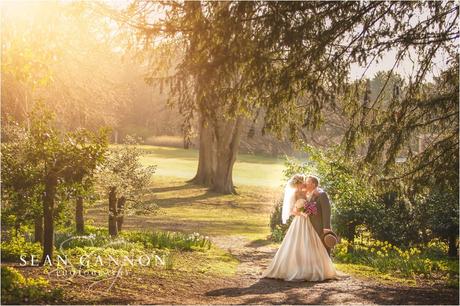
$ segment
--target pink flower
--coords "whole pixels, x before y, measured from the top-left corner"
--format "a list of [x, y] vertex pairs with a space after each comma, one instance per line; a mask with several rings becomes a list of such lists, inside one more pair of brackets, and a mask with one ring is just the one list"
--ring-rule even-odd
[[307, 213], [316, 215], [317, 213], [317, 209], [316, 202], [306, 202], [304, 207], [304, 211]]

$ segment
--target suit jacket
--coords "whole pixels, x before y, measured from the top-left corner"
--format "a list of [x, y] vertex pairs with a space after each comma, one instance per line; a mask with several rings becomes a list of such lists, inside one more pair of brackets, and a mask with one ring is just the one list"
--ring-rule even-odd
[[331, 206], [329, 198], [326, 192], [321, 189], [318, 189], [319, 193], [318, 195], [312, 197], [311, 201], [316, 202], [317, 208], [317, 214], [309, 216], [311, 222], [315, 230], [318, 234], [329, 255], [330, 255], [331, 249], [325, 245], [323, 237], [324, 235], [323, 229], [326, 228], [331, 229]]

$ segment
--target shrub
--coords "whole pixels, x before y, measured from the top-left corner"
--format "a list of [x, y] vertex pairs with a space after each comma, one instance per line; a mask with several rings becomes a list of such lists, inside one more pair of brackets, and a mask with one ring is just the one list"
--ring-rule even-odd
[[25, 237], [21, 235], [12, 236], [9, 241], [1, 241], [1, 259], [4, 261], [12, 261], [16, 262], [19, 261], [20, 255], [25, 255], [23, 256], [29, 257], [33, 254], [37, 256], [42, 254], [42, 251], [40, 243], [34, 243], [26, 241]]
[[48, 281], [41, 277], [36, 279], [30, 278], [26, 278], [20, 274], [20, 272], [11, 267], [1, 266], [1, 279], [2, 283], [1, 285], [2, 303], [7, 304], [31, 304], [52, 302], [56, 302], [62, 299], [63, 296], [63, 292], [61, 288], [55, 288], [51, 289]]
[[100, 247], [107, 245], [111, 241], [111, 237], [106, 233], [102, 232], [98, 234], [92, 233], [85, 235], [81, 235], [74, 233], [56, 233], [55, 238], [55, 244], [58, 249], [62, 246], [63, 249], [67, 249], [72, 248], [89, 246]]
[[429, 242], [422, 248], [422, 252], [421, 256], [428, 258], [444, 258], [445, 256], [448, 252], [448, 245], [444, 242], [439, 239], [440, 238], [437, 238], [433, 239]]
[[211, 242], [207, 236], [203, 236], [198, 233], [189, 234], [177, 232], [171, 232], [155, 231], [153, 232], [143, 231], [122, 232], [120, 236], [131, 242], [140, 242], [147, 248], [156, 248], [163, 249], [161, 248], [184, 250], [188, 251], [195, 249], [209, 249], [211, 246]]
[[282, 214], [282, 206], [283, 202], [282, 200], [278, 200], [278, 201], [274, 203], [273, 209], [270, 216], [270, 224], [271, 234], [270, 239], [276, 242], [281, 242], [283, 239], [286, 233], [287, 229], [288, 229], [293, 218], [289, 218], [287, 223], [286, 224], [282, 224], [281, 216]]
[[211, 246], [211, 242], [208, 237], [196, 233], [188, 234], [179, 232], [151, 231], [131, 231], [121, 232], [119, 236], [114, 238], [109, 235], [107, 229], [101, 229], [96, 227], [88, 226], [86, 230], [87, 235], [73, 236], [73, 233], [60, 233], [56, 235], [56, 245], [58, 248], [62, 242], [65, 249], [80, 247], [103, 247], [110, 244], [112, 248], [116, 248], [129, 249], [142, 247], [147, 248], [188, 250], [199, 249], [209, 249]]
[[333, 255], [336, 260], [343, 263], [362, 264], [376, 268], [379, 272], [390, 273], [407, 277], [422, 276], [426, 278], [432, 278], [438, 275], [452, 281], [458, 278], [458, 261], [447, 260], [444, 253], [444, 259], [429, 257], [433, 250], [443, 249], [444, 252], [447, 249], [447, 245], [443, 245], [438, 241], [431, 242], [426, 245], [419, 245], [415, 247], [400, 248], [386, 241], [382, 241], [374, 239], [369, 235], [360, 235], [359, 237], [355, 237], [353, 241], [348, 241], [344, 239], [333, 250]]

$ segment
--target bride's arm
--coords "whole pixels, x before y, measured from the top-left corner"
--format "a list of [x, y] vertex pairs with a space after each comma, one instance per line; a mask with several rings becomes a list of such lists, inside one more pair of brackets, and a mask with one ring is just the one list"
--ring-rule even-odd
[[[304, 213], [299, 211], [298, 210], [296, 206], [295, 205], [294, 203], [292, 210], [291, 211], [291, 215], [299, 216], [300, 215], [304, 215]], [[300, 198], [296, 195], [295, 200], [296, 201]]]
[[292, 206], [292, 208], [290, 212], [290, 215], [298, 216], [300, 214], [297, 210], [296, 205], [295, 207], [295, 203], [298, 199], [298, 192], [296, 192], [294, 198], [294, 202]]
[[300, 213], [295, 206], [295, 204], [293, 208], [291, 211], [291, 215], [295, 215], [296, 216], [300, 215]]

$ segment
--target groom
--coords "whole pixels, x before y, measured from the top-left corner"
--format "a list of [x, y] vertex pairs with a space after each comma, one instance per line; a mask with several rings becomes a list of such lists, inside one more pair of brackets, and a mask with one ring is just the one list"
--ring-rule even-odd
[[319, 187], [319, 179], [314, 176], [308, 176], [305, 183], [305, 190], [307, 194], [313, 192], [313, 195], [311, 199], [312, 202], [316, 202], [317, 208], [317, 215], [310, 215], [310, 220], [315, 230], [318, 234], [330, 257], [331, 249], [325, 245], [323, 237], [327, 232], [331, 231], [331, 208], [329, 199], [327, 193]]

